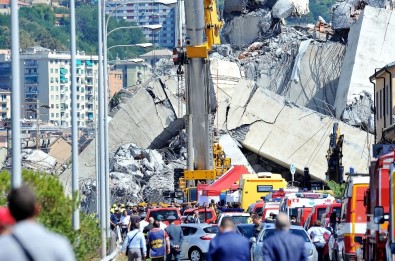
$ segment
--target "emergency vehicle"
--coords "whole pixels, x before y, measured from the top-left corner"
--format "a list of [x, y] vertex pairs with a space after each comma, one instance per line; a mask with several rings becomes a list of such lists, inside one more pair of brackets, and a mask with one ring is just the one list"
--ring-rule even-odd
[[304, 227], [305, 224], [312, 210], [312, 208], [310, 207], [305, 207], [303, 208], [299, 208], [298, 211], [296, 220], [299, 225], [303, 227]]
[[264, 197], [268, 194], [273, 190], [277, 190], [281, 188], [286, 188], [287, 184], [286, 180], [279, 174], [275, 174], [266, 172], [254, 174], [245, 174], [241, 176], [239, 184], [240, 184], [240, 191], [239, 198], [241, 205], [242, 209], [247, 209], [249, 205]]
[[389, 213], [389, 171], [390, 165], [394, 160], [394, 151], [378, 158], [376, 161], [372, 161], [370, 175], [370, 184], [368, 190], [366, 191], [364, 203], [365, 203], [367, 218], [367, 224], [366, 237], [364, 241], [364, 245], [363, 252], [365, 260], [385, 260], [385, 251], [387, 239], [388, 225], [388, 220], [384, 221], [383, 224], [374, 224], [374, 208], [377, 206], [383, 206], [384, 212]]
[[263, 221], [271, 215], [269, 214], [275, 214], [276, 216], [279, 212], [280, 202], [278, 201], [273, 201], [271, 202], [266, 202], [263, 207], [262, 212], [262, 219]]
[[329, 219], [332, 212], [334, 212], [336, 213], [336, 217], [340, 217], [341, 208], [342, 204], [340, 203], [332, 203], [334, 204], [327, 205], [326, 211], [325, 212], [322, 216], [321, 218], [321, 222], [322, 224], [326, 224]]
[[340, 222], [337, 226], [336, 239], [336, 245], [331, 247], [333, 249], [336, 260], [356, 260], [356, 250], [360, 248], [360, 244], [365, 234], [367, 221], [366, 212], [366, 208], [364, 205], [364, 197], [369, 184], [370, 179], [368, 174], [349, 174], [347, 179], [346, 184], [340, 218]]
[[293, 216], [297, 217], [298, 211], [299, 208], [312, 207], [319, 204], [330, 204], [336, 201], [334, 197], [326, 193], [303, 192], [299, 193], [292, 193], [285, 196], [282, 200], [280, 204], [280, 212], [286, 213], [289, 216]]
[[320, 220], [321, 222], [321, 218], [325, 212], [328, 206], [333, 205], [331, 204], [319, 204], [317, 205], [316, 205], [312, 208], [309, 220], [305, 227], [306, 229], [307, 230], [312, 227], [314, 223], [316, 220]]

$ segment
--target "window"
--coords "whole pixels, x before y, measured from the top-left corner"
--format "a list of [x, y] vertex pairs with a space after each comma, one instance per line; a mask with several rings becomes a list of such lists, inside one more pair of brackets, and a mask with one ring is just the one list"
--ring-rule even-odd
[[56, 109], [59, 109], [59, 104], [56, 104]]
[[51, 91], [54, 91], [54, 86], [51, 86]]
[[50, 73], [53, 73], [53, 68], [51, 68], [50, 71]]
[[383, 90], [380, 90], [380, 120], [383, 116]]
[[59, 113], [56, 113], [56, 118], [60, 117], [59, 116]]
[[184, 236], [189, 236], [195, 234], [197, 230], [197, 228], [192, 227], [182, 226], [181, 228]]
[[58, 73], [58, 69], [55, 69], [55, 73]]
[[51, 118], [55, 117], [54, 116], [54, 113], [51, 113]]
[[59, 100], [59, 95], [56, 95], [56, 100]]
[[378, 105], [379, 100], [378, 99], [378, 92], [376, 92], [375, 107], [376, 120], [380, 119], [379, 118]]
[[51, 95], [51, 100], [55, 99], [54, 98], [54, 95]]
[[54, 82], [54, 78], [52, 76], [50, 79], [51, 84], [52, 83]]
[[59, 90], [57, 85], [56, 87], [56, 91], [58, 91]]

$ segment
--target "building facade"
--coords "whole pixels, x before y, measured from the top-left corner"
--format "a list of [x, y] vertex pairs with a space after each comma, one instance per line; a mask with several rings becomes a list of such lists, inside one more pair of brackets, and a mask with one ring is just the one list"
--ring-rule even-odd
[[149, 0], [143, 0], [121, 1], [111, 0], [106, 2], [106, 13], [108, 14], [117, 7], [124, 4], [124, 6], [119, 7], [112, 15], [113, 18], [119, 19], [123, 19], [129, 22], [135, 22], [136, 24], [141, 26], [146, 25], [162, 25], [162, 29], [158, 30], [142, 29], [147, 41], [155, 45], [169, 48], [173, 48], [175, 45], [176, 16], [175, 11], [175, 7], [171, 7]]
[[378, 70], [376, 70], [375, 74], [370, 77], [370, 81], [374, 84], [375, 117], [375, 143], [379, 143], [383, 144], [395, 142], [395, 118], [394, 116], [395, 112], [394, 107], [395, 95], [394, 91], [395, 83], [395, 61]]
[[108, 77], [109, 93], [109, 98], [111, 98], [123, 88], [123, 75], [122, 70], [110, 70], [109, 73]]
[[9, 118], [11, 118], [11, 91], [7, 89], [0, 89], [0, 118], [1, 120]]
[[[25, 104], [22, 108], [22, 116], [31, 119], [36, 119], [38, 115], [42, 121], [49, 122], [60, 127], [71, 127], [71, 96], [70, 53], [66, 52], [56, 52], [40, 47], [33, 47], [27, 49], [25, 53], [21, 53], [21, 87], [22, 99], [21, 104]], [[87, 127], [94, 119], [95, 110], [97, 110], [97, 100], [98, 56], [86, 55], [82, 52], [77, 52], [77, 107], [78, 111], [77, 114], [79, 127]]]
[[130, 59], [128, 60], [116, 60], [114, 64], [113, 63], [113, 68], [114, 70], [118, 70], [122, 72], [123, 82], [123, 88], [127, 88], [135, 86], [144, 82], [151, 76], [150, 67], [148, 64], [143, 62], [145, 60], [139, 59]]

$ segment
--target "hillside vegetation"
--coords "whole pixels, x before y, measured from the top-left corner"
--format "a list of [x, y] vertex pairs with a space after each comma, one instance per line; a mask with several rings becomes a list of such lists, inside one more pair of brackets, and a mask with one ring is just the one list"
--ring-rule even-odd
[[[55, 25], [56, 20], [55, 13], [61, 13], [68, 14], [69, 10], [65, 8], [59, 8], [55, 9], [46, 5], [35, 5], [31, 7], [21, 7], [19, 12], [20, 20], [20, 47], [23, 49], [33, 46], [40, 46], [54, 50], [69, 50], [70, 40], [70, 21], [68, 17], [60, 18], [60, 26]], [[78, 50], [84, 51], [88, 54], [97, 54], [97, 40], [98, 36], [97, 25], [97, 10], [96, 6], [88, 4], [82, 4], [76, 7], [76, 23], [77, 45]], [[145, 38], [141, 30], [137, 29], [126, 29], [116, 31], [109, 36], [108, 43], [108, 47], [118, 44], [135, 44], [141, 42], [145, 42]], [[0, 15], [0, 49], [9, 49], [11, 44], [10, 25], [10, 15]], [[117, 55], [121, 58], [132, 58], [147, 51], [142, 48], [136, 47], [123, 47], [110, 50], [109, 59], [114, 59]], [[109, 30], [123, 26], [131, 26], [135, 24], [112, 18], [109, 23]]]
[[314, 23], [317, 21], [318, 17], [319, 16], [323, 17], [328, 24], [331, 20], [331, 7], [335, 4], [336, 0], [310, 0], [310, 6], [309, 4], [310, 12], [308, 15], [298, 18], [293, 18], [287, 19], [289, 23], [296, 24], [301, 24]]

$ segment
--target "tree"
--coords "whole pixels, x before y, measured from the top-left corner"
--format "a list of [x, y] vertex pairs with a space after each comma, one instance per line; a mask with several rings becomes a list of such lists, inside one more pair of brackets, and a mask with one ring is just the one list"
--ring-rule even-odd
[[[41, 205], [41, 210], [37, 220], [49, 229], [65, 236], [69, 239], [79, 260], [91, 260], [98, 257], [100, 252], [100, 231], [98, 227], [96, 217], [81, 213], [81, 227], [79, 231], [72, 230], [72, 213], [75, 202], [64, 194], [64, 190], [62, 185], [57, 178], [48, 174], [29, 171], [24, 170], [23, 173], [23, 180], [35, 190], [39, 204]], [[11, 188], [9, 172], [4, 171], [0, 173], [0, 206], [6, 204], [6, 197]]]
[[331, 181], [327, 181], [327, 186], [332, 190], [335, 197], [338, 198], [343, 198], [345, 190], [346, 185], [347, 184], [343, 183], [340, 184], [334, 181], [330, 180]]

